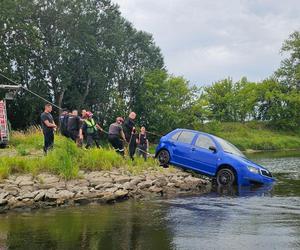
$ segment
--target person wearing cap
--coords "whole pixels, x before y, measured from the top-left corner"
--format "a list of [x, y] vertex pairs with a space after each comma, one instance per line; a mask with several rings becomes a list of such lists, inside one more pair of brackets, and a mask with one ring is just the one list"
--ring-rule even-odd
[[99, 131], [103, 131], [103, 130], [98, 123], [94, 120], [93, 115], [90, 111], [87, 111], [86, 114], [86, 118], [83, 123], [79, 133], [80, 134], [79, 138], [81, 139], [79, 140], [83, 140], [83, 134], [87, 135], [86, 136], [86, 147], [87, 149], [93, 146], [94, 142], [96, 144], [97, 148], [100, 148], [99, 139]]
[[127, 144], [128, 142], [129, 148], [129, 155], [132, 160], [134, 160], [134, 156], [136, 149], [136, 132], [135, 125], [136, 113], [132, 111], [126, 119], [123, 126], [124, 132], [126, 139]]
[[123, 156], [124, 156], [124, 143], [126, 140], [125, 135], [123, 131], [122, 125], [124, 121], [125, 120], [121, 117], [117, 117], [119, 118], [116, 118], [116, 122], [111, 124], [109, 128], [109, 134], [108, 139], [111, 144], [114, 148], [117, 153]]

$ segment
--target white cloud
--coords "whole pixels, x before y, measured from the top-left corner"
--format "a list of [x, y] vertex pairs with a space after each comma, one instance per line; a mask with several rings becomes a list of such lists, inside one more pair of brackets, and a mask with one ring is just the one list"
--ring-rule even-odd
[[175, 75], [182, 75], [195, 84], [207, 84], [228, 76], [232, 76], [236, 80], [243, 76], [247, 76], [250, 80], [260, 80], [271, 75], [279, 65], [281, 58], [279, 53], [282, 42], [295, 30], [300, 28], [300, 5], [298, 0], [275, 1], [269, 0], [235, 0], [229, 1], [217, 0], [113, 0], [119, 4], [123, 15], [134, 24], [136, 28], [152, 33], [157, 44], [162, 50], [168, 70]]

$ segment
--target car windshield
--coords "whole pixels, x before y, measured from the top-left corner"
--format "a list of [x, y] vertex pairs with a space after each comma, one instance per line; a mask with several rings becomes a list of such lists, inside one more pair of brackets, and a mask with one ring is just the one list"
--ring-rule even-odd
[[225, 152], [240, 156], [244, 158], [245, 158], [245, 155], [236, 147], [232, 144], [225, 140], [218, 137], [215, 137], [218, 142], [222, 148]]

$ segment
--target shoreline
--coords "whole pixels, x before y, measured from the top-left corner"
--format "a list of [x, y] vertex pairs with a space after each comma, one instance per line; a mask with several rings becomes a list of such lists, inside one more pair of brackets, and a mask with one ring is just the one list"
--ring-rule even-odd
[[30, 211], [35, 209], [57, 207], [74, 206], [95, 203], [104, 204], [118, 202], [129, 199], [138, 199], [165, 197], [174, 197], [189, 194], [201, 194], [207, 192], [210, 186], [210, 181], [205, 179], [195, 177], [190, 173], [185, 172], [179, 169], [172, 168], [166, 169], [145, 171], [141, 174], [135, 175], [125, 172], [120, 169], [115, 169], [111, 171], [81, 171], [79, 179], [65, 180], [56, 175], [48, 173], [42, 173], [35, 176], [29, 174], [15, 175], [11, 175], [6, 179], [0, 180], [0, 213], [4, 213], [10, 211], [22, 211], [26, 210]]

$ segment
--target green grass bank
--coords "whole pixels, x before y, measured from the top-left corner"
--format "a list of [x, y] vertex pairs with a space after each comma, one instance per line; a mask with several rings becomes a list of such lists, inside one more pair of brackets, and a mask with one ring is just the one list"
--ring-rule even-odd
[[133, 174], [138, 174], [146, 170], [150, 170], [154, 169], [159, 171], [161, 169], [154, 159], [149, 159], [145, 162], [142, 158], [136, 157], [134, 162], [117, 154], [113, 149], [108, 146], [106, 146], [100, 149], [95, 148], [87, 150], [86, 149], [78, 148], [73, 141], [59, 135], [55, 135], [55, 148], [44, 157], [42, 150], [43, 144], [43, 135], [39, 130], [31, 129], [25, 133], [17, 132], [12, 132], [9, 148], [3, 149], [0, 150], [0, 179], [7, 178], [10, 174], [21, 173], [19, 174], [29, 173], [36, 175], [41, 172], [47, 172], [56, 174], [66, 179], [80, 178], [80, 170], [111, 170], [115, 168], [121, 169], [129, 172]]
[[205, 132], [210, 133], [223, 138], [229, 141], [235, 145], [241, 150], [250, 152], [253, 151], [286, 150], [293, 150], [300, 149], [300, 131], [287, 131], [277, 130], [271, 129], [267, 123], [259, 122], [235, 123], [229, 123], [213, 122], [201, 126], [198, 129]]

